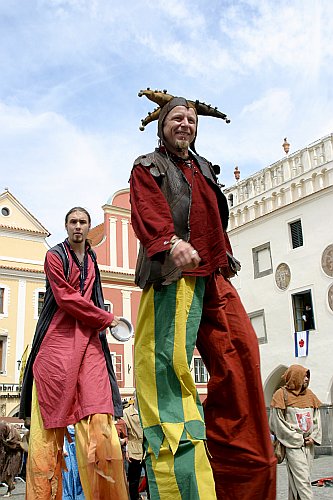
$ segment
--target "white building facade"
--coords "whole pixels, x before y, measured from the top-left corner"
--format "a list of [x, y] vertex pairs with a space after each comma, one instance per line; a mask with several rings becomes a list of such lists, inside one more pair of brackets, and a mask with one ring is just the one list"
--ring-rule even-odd
[[[242, 270], [234, 282], [258, 336], [261, 355], [261, 367], [267, 408], [275, 390], [281, 385], [281, 376], [290, 364], [302, 364], [311, 370], [310, 386], [323, 403], [322, 411], [324, 434], [323, 452], [332, 453], [333, 429], [332, 399], [333, 389], [333, 228], [332, 220], [333, 208], [333, 133], [301, 150], [288, 155], [283, 159], [224, 190], [230, 206], [229, 234], [235, 256], [241, 261]], [[297, 358], [296, 346], [299, 354], [308, 354]], [[308, 330], [308, 334], [294, 334]]]

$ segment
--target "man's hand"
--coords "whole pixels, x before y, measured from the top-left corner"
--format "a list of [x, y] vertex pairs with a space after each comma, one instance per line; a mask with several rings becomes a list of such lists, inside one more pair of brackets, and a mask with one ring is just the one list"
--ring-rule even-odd
[[120, 317], [116, 316], [115, 315], [113, 321], [112, 321], [110, 326], [111, 328], [116, 326], [118, 325], [120, 321]]
[[304, 438], [305, 447], [306, 446], [312, 445], [314, 444], [314, 440], [310, 437], [308, 436]]
[[177, 267], [182, 270], [196, 269], [199, 265], [201, 259], [197, 251], [193, 248], [191, 244], [182, 240], [181, 240], [175, 247], [171, 254], [172, 259]]

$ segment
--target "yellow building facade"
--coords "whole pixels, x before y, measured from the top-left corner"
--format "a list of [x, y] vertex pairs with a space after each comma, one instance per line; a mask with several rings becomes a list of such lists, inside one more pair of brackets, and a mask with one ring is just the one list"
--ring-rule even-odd
[[[44, 258], [49, 247], [47, 240], [49, 232], [8, 190], [0, 194], [0, 418], [17, 416], [19, 407], [20, 381], [24, 365], [24, 359], [29, 353], [45, 292]], [[105, 302], [105, 306], [117, 315], [126, 317], [133, 324], [135, 332], [137, 314], [142, 291], [134, 284], [135, 267], [138, 249], [138, 242], [131, 225], [130, 216], [129, 189], [124, 189], [115, 193], [102, 208], [104, 213], [103, 222], [91, 230], [89, 236], [98, 259]], [[108, 342], [121, 395], [124, 400], [128, 400], [133, 394], [135, 386], [134, 359], [134, 338], [124, 343], [117, 340], [108, 333]], [[208, 374], [196, 349], [191, 366], [193, 374], [201, 400], [206, 397]]]
[[28, 352], [34, 333], [45, 291], [45, 276], [43, 271], [44, 257], [49, 247], [46, 240], [50, 232], [7, 190], [0, 194], [0, 416], [13, 416], [17, 414], [19, 403], [20, 375], [20, 368], [23, 354]]

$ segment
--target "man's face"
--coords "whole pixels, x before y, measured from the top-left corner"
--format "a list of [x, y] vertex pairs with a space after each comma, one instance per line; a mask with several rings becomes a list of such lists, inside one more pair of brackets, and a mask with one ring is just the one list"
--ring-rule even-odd
[[74, 211], [69, 215], [67, 223], [65, 225], [70, 243], [78, 244], [83, 242], [86, 240], [90, 227], [89, 220], [88, 222], [88, 217], [84, 212], [78, 211]]
[[304, 378], [303, 384], [302, 388], [305, 389], [309, 386], [309, 377], [306, 375]]
[[176, 154], [183, 149], [187, 151], [192, 141], [194, 140], [196, 132], [197, 120], [196, 114], [193, 108], [187, 108], [184, 106], [175, 106], [167, 115], [164, 121], [163, 127], [164, 143], [168, 150]]

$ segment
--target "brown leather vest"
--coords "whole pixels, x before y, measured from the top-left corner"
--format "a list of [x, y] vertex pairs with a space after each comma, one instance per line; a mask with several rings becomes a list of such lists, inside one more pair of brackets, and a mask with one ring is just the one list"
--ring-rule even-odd
[[[192, 194], [190, 185], [181, 170], [162, 152], [157, 149], [153, 152], [139, 157], [135, 160], [133, 169], [140, 164], [149, 169], [151, 173], [156, 179], [169, 205], [174, 223], [175, 234], [185, 241], [189, 241], [190, 237], [190, 211]], [[135, 282], [140, 288], [144, 288], [148, 284], [153, 283], [155, 288], [160, 288], [161, 285], [167, 285], [179, 279], [182, 273], [174, 264], [172, 259], [168, 252], [165, 252], [165, 256], [163, 262], [149, 258], [144, 247], [140, 245], [135, 274]], [[207, 181], [213, 188], [216, 193], [218, 201], [222, 223], [225, 231], [227, 227], [229, 211], [226, 199], [218, 185], [216, 176], [213, 170], [212, 164], [204, 158], [197, 155], [192, 155]]]

